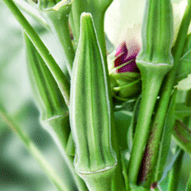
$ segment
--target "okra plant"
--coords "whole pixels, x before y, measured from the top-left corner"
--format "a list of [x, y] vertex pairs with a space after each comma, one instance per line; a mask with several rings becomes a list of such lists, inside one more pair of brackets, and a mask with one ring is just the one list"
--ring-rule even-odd
[[[31, 84], [34, 100], [40, 112], [40, 124], [51, 136], [59, 150], [70, 172], [69, 178], [72, 183], [72, 187], [68, 184], [66, 179], [59, 176], [30, 138], [11, 116], [6, 111], [6, 105], [0, 104], [0, 113], [5, 122], [16, 132], [27, 148], [36, 159], [57, 190], [64, 191], [146, 191], [153, 190], [174, 191], [182, 190], [191, 191], [191, 170], [187, 183], [179, 190], [178, 185], [182, 184], [180, 177], [181, 167], [184, 163], [183, 156], [186, 154], [191, 155], [191, 36], [189, 28], [191, 19], [191, 0], [181, 0], [177, 2], [173, 0], [147, 0], [143, 1], [119, 0], [9, 0], [3, 0], [17, 21], [21, 25], [29, 79]], [[63, 63], [58, 64], [56, 54], [52, 55], [31, 20], [35, 20], [46, 33], [52, 33], [62, 56]], [[141, 14], [143, 8], [145, 14]], [[138, 16], [142, 21], [138, 22]]]

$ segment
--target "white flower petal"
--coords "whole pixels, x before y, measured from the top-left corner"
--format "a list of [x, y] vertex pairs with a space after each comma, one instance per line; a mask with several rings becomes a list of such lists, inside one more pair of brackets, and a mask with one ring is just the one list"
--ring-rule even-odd
[[[114, 44], [116, 48], [122, 43], [126, 41], [127, 46], [131, 46], [134, 44], [139, 47], [141, 46], [141, 26], [143, 17], [145, 2], [147, 1], [139, 0], [114, 0], [113, 2], [106, 12], [105, 21], [105, 31], [110, 41]], [[174, 39], [176, 38], [177, 34], [185, 9], [187, 5], [187, 0], [172, 0], [173, 5], [174, 27]], [[190, 30], [188, 31], [191, 31], [191, 27]]]
[[126, 34], [126, 30], [129, 28], [133, 28], [133, 26], [137, 24], [139, 25], [142, 21], [143, 14], [144, 10], [144, 6], [145, 2], [141, 0], [114, 0], [113, 2], [106, 12], [105, 21], [105, 30], [107, 35], [109, 39], [115, 46], [116, 47], [120, 44], [122, 40], [119, 40], [123, 38], [124, 38]]

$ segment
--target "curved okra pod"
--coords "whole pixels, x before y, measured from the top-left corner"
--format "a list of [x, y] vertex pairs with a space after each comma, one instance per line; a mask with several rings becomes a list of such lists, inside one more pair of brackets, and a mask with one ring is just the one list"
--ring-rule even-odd
[[100, 47], [98, 41], [91, 14], [87, 13], [83, 13], [81, 17], [81, 30], [79, 42], [75, 59], [72, 77], [71, 94], [70, 119], [72, 132], [76, 147], [75, 168], [77, 172], [84, 180], [91, 191], [111, 191], [111, 181], [117, 165], [117, 159], [111, 144], [111, 130], [113, 123], [111, 117], [111, 111], [109, 93], [108, 95], [109, 87], [106, 77], [106, 70]]
[[72, 67], [73, 62], [75, 53], [73, 47], [70, 36], [68, 21], [68, 16], [70, 12], [71, 8], [71, 3], [72, 5], [73, 0], [60, 0], [56, 1], [48, 0], [39, 0], [37, 4], [36, 4], [34, 0], [30, 0], [28, 1], [36, 5], [38, 9], [40, 14], [43, 16], [47, 23], [50, 27], [57, 40], [57, 41], [61, 46], [63, 52], [66, 58], [66, 65], [70, 75], [71, 75]]
[[147, 140], [149, 134], [149, 130], [151, 119], [156, 101], [163, 79], [167, 72], [172, 68], [173, 64], [173, 58], [171, 53], [173, 25], [172, 24], [172, 9], [170, 0], [147, 0], [146, 3], [145, 13], [142, 28], [142, 49], [138, 56], [136, 61], [137, 65], [141, 72], [142, 82], [142, 97], [139, 115], [138, 122], [136, 129], [133, 145], [130, 161], [129, 170], [129, 176], [130, 180], [133, 184], [137, 184], [137, 178], [143, 155], [144, 150]]

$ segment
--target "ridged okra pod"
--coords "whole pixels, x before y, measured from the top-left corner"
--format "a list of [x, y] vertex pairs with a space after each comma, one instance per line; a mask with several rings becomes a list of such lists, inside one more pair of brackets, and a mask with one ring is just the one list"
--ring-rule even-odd
[[[53, 76], [34, 46], [28, 37], [24, 33], [27, 55], [27, 59], [28, 69], [30, 77], [31, 82], [37, 103], [41, 114], [40, 121], [44, 129], [48, 131], [48, 132], [55, 142], [61, 153], [74, 179], [76, 186], [81, 190], [86, 190], [86, 187], [82, 179], [77, 175], [73, 166], [73, 159], [66, 154], [66, 148], [70, 131], [69, 118], [69, 112], [63, 97], [59, 88]], [[71, 190], [75, 189], [75, 185]]]
[[109, 90], [109, 85], [106, 78], [106, 70], [105, 65], [93, 22], [91, 14], [87, 13], [83, 13], [81, 16], [81, 24], [80, 37], [74, 64], [71, 85], [71, 95], [70, 116], [71, 128], [76, 147], [75, 168], [77, 172], [84, 180], [91, 191], [111, 191], [111, 182], [117, 163], [117, 159], [111, 144], [111, 129], [112, 125], [110, 100], [108, 92]]
[[137, 184], [137, 178], [142, 160], [144, 150], [147, 140], [149, 134], [151, 119], [156, 101], [162, 82], [164, 78], [168, 71], [172, 68], [173, 64], [173, 59], [171, 51], [173, 32], [172, 9], [170, 0], [147, 0], [146, 3], [144, 18], [142, 28], [142, 48], [137, 58], [136, 62], [141, 72], [142, 84], [142, 96], [140, 109], [139, 116], [134, 139], [129, 168], [129, 176], [130, 180], [133, 184]]

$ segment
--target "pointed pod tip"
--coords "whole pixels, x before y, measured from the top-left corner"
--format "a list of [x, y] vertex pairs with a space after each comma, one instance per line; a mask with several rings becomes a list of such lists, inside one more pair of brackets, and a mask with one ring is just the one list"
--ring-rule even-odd
[[84, 11], [81, 15], [81, 19], [84, 17], [89, 18], [87, 17], [91, 18], [92, 18], [92, 17], [91, 13], [85, 12]]
[[87, 12], [83, 12], [81, 15], [81, 23], [83, 23], [86, 22], [84, 23], [92, 22], [93, 18], [91, 13]]

